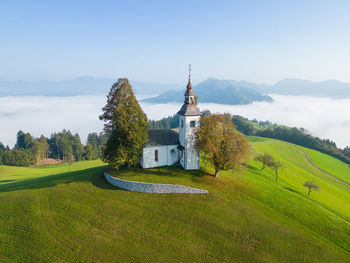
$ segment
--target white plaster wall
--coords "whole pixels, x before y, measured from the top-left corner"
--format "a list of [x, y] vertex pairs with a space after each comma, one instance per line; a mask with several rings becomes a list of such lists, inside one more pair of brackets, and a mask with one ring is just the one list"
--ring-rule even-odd
[[[185, 146], [185, 137], [186, 121], [185, 116], [179, 115], [179, 138], [180, 146], [181, 144], [184, 148]], [[183, 126], [182, 128], [181, 124], [183, 120]]]
[[[183, 117], [184, 123], [184, 127], [178, 131], [182, 134], [180, 134], [180, 139], [182, 135], [184, 138], [184, 144], [180, 144], [185, 147], [185, 152], [183, 160], [181, 162], [182, 166], [187, 170], [190, 170], [199, 169], [199, 155], [195, 149], [194, 148], [194, 143], [195, 139], [194, 134], [195, 130], [199, 127], [199, 124], [200, 116], [184, 116], [180, 116], [180, 120], [181, 122], [181, 117]], [[190, 127], [190, 123], [191, 121], [195, 121], [196, 123], [195, 127]]]
[[[143, 153], [141, 162], [141, 166], [144, 168], [150, 168], [163, 166], [167, 166], [175, 164], [178, 160], [179, 153], [177, 147], [177, 145], [162, 145], [158, 146], [152, 146], [146, 147], [143, 149]], [[158, 150], [158, 162], [155, 161], [155, 150]], [[172, 158], [171, 150], [174, 150], [176, 158]]]

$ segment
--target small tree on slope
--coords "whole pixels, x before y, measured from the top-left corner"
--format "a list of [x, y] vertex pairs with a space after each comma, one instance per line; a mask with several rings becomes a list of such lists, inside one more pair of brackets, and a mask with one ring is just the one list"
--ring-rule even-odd
[[283, 163], [278, 160], [274, 160], [273, 162], [268, 165], [273, 169], [274, 169], [276, 176], [276, 181], [277, 181], [279, 177], [278, 172], [279, 169], [283, 167]]
[[313, 181], [306, 181], [304, 184], [304, 186], [308, 188], [308, 197], [313, 190], [319, 191], [317, 190], [319, 190], [319, 186]]
[[138, 163], [143, 148], [147, 142], [148, 137], [147, 122], [147, 116], [142, 110], [135, 97], [130, 84], [127, 78], [120, 78], [112, 87], [107, 97], [107, 103], [103, 108], [103, 113], [99, 119], [105, 121], [104, 131], [107, 137], [106, 145], [103, 148], [102, 159], [112, 167], [117, 169], [122, 165], [127, 164], [129, 167]]
[[217, 177], [219, 170], [224, 170], [231, 169], [241, 161], [249, 157], [249, 144], [242, 134], [237, 131], [232, 121], [232, 116], [228, 114], [221, 115], [213, 114], [214, 115], [202, 117], [200, 121], [200, 127], [195, 134], [195, 149], [199, 152], [203, 153], [202, 159], [215, 167], [215, 177]]
[[262, 163], [263, 166], [262, 166], [261, 170], [263, 170], [267, 167], [270, 166], [271, 168], [272, 164], [273, 166], [274, 160], [273, 156], [268, 153], [263, 153], [265, 154], [259, 154], [256, 156], [255, 156], [254, 160]]

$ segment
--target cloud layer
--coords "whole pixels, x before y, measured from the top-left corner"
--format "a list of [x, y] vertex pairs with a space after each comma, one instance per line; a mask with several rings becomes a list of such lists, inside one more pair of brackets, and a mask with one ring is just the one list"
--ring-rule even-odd
[[[29, 132], [36, 136], [44, 135], [48, 136], [53, 132], [68, 128], [73, 133], [79, 133], [85, 143], [87, 134], [94, 131], [98, 132], [102, 130], [104, 124], [98, 118], [105, 103], [106, 99], [105, 95], [97, 96], [55, 97], [6, 97], [0, 98], [0, 141], [11, 146], [15, 144], [17, 130]], [[338, 146], [343, 147], [350, 144], [350, 100], [335, 100], [323, 98], [296, 96], [271, 95], [274, 99], [274, 103], [258, 102], [247, 105], [225, 105], [206, 103], [198, 104], [201, 110], [208, 109], [213, 112], [238, 114], [250, 119], [267, 120], [285, 125], [305, 128], [313, 134], [322, 138], [328, 138], [336, 142]], [[176, 113], [180, 108], [181, 104], [157, 104], [141, 103], [142, 108], [150, 119], [159, 119]]]

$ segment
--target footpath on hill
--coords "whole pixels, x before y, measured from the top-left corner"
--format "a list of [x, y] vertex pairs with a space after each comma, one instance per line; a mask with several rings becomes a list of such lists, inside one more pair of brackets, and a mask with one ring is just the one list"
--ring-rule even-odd
[[295, 147], [296, 148], [297, 148], [303, 152], [305, 156], [309, 163], [322, 172], [342, 182], [346, 184], [350, 185], [350, 183], [332, 174], [318, 166], [318, 165], [314, 163], [309, 155], [305, 150], [298, 146], [288, 143], [290, 145]]

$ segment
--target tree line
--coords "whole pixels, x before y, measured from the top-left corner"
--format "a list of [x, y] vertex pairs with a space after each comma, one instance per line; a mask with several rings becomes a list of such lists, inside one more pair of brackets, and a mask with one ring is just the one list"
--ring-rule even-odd
[[100, 158], [102, 150], [102, 147], [105, 143], [106, 139], [103, 134], [92, 133], [88, 134], [87, 143], [85, 147], [81, 142], [80, 136], [77, 133], [73, 135], [69, 130], [63, 130], [62, 132], [54, 133], [48, 138], [42, 135], [39, 137], [35, 137], [28, 133], [21, 131], [18, 132], [16, 138], [16, 143], [13, 149], [0, 143], [0, 165], [27, 166], [36, 165], [42, 158], [49, 158], [56, 159], [60, 162], [64, 162], [71, 163], [75, 161], [86, 160], [91, 160]]
[[[243, 117], [235, 115], [231, 119], [239, 131], [245, 135], [273, 138], [285, 141], [316, 150], [334, 157], [346, 163], [350, 164], [350, 147], [348, 146], [343, 149], [338, 148], [335, 142], [328, 139], [322, 139], [311, 135], [303, 128], [290, 127], [278, 125], [267, 121], [261, 122], [254, 120], [251, 121]], [[178, 118], [175, 114], [174, 116], [161, 119], [157, 121], [151, 120], [147, 123], [150, 129], [166, 129], [179, 128]], [[211, 115], [210, 111], [207, 110], [201, 113], [204, 116]]]

